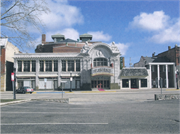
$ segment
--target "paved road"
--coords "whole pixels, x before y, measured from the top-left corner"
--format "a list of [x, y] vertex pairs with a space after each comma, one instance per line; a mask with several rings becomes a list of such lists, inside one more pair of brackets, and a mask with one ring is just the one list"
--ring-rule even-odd
[[[72, 93], [68, 92], [64, 92], [66, 93], [63, 95], [64, 98], [70, 98], [70, 103], [73, 104], [92, 104], [97, 103], [95, 104], [100, 104], [104, 103], [105, 104], [110, 103], [125, 102], [129, 101], [130, 102], [134, 102], [153, 101], [154, 99], [154, 94], [158, 94], [160, 93], [160, 89], [155, 89], [157, 90], [126, 90], [122, 91], [116, 90], [116, 92], [112, 91], [113, 92], [76, 92], [76, 91]], [[57, 99], [62, 97], [62, 93], [63, 92], [38, 92], [35, 94], [17, 94], [16, 97], [18, 99]], [[3, 92], [5, 93], [1, 93], [1, 98], [4, 99], [13, 99], [13, 96], [12, 92]], [[180, 92], [178, 91], [165, 91], [164, 89], [163, 93], [170, 94], [168, 93], [179, 94]]]
[[1, 133], [15, 133], [19, 134], [38, 133], [58, 134], [69, 133], [82, 133], [91, 134], [95, 133], [106, 134], [118, 133], [125, 134], [155, 134], [159, 133], [164, 134], [169, 134], [171, 133], [178, 134], [179, 130], [179, 100], [170, 100], [166, 101], [157, 101], [135, 102], [114, 103], [110, 104], [93, 104], [89, 105], [75, 104], [65, 104], [54, 102], [33, 101], [10, 105], [6, 105], [1, 107]]

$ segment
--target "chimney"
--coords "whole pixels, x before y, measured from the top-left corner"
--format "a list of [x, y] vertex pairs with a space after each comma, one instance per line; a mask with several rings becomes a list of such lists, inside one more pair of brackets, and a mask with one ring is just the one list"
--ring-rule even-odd
[[152, 55], [153, 58], [155, 55], [155, 51]]
[[46, 42], [46, 35], [44, 34], [42, 34], [42, 44], [45, 44]]
[[172, 49], [171, 48], [171, 46], [168, 46], [168, 50]]

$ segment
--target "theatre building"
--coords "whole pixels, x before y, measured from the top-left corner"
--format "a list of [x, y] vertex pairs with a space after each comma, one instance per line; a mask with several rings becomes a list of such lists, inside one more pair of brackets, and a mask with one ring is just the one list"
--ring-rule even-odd
[[120, 52], [115, 43], [113, 41], [110, 45], [100, 42], [92, 42], [92, 35], [86, 34], [80, 35], [78, 40], [66, 39], [65, 40], [65, 36], [60, 34], [52, 35], [53, 42], [46, 42], [46, 35], [42, 34], [42, 43], [37, 46], [34, 53], [20, 53], [14, 55], [14, 66], [16, 69], [16, 88], [23, 86], [29, 86], [37, 90], [40, 89], [57, 89], [62, 87], [62, 83], [66, 82], [64, 89], [69, 89], [72, 87], [73, 90], [91, 90], [95, 88], [112, 89], [137, 89], [160, 88], [160, 83], [165, 88], [175, 88], [176, 83], [175, 70], [175, 65], [173, 62], [169, 62], [167, 59], [163, 59], [159, 57], [141, 57], [140, 61], [134, 65], [134, 67], [120, 69], [121, 63]]
[[114, 42], [110, 45], [100, 42], [92, 42], [92, 35], [86, 34], [80, 35], [77, 41], [69, 39], [65, 39], [65, 36], [60, 34], [52, 35], [53, 42], [46, 42], [46, 35], [42, 34], [42, 43], [38, 45], [34, 53], [25, 53], [15, 54], [14, 59], [14, 66], [16, 69], [16, 78], [17, 76], [16, 84], [16, 88], [23, 86], [29, 86], [35, 89], [56, 89], [59, 87], [61, 87], [62, 81], [65, 82], [65, 89], [70, 89], [70, 81], [72, 81], [72, 90], [90, 90], [94, 88], [113, 89], [120, 89], [120, 53], [117, 47]]

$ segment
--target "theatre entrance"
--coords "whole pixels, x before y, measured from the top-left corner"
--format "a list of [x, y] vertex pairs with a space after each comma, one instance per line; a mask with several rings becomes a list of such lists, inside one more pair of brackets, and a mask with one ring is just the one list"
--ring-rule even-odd
[[93, 78], [92, 76], [91, 84], [91, 88], [98, 88], [109, 89], [110, 87], [110, 77], [100, 76], [94, 76]]

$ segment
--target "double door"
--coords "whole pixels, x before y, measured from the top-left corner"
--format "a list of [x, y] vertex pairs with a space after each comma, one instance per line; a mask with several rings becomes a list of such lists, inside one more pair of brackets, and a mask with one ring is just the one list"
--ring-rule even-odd
[[92, 80], [91, 83], [92, 88], [104, 88], [109, 89], [109, 87], [110, 81], [108, 80]]

